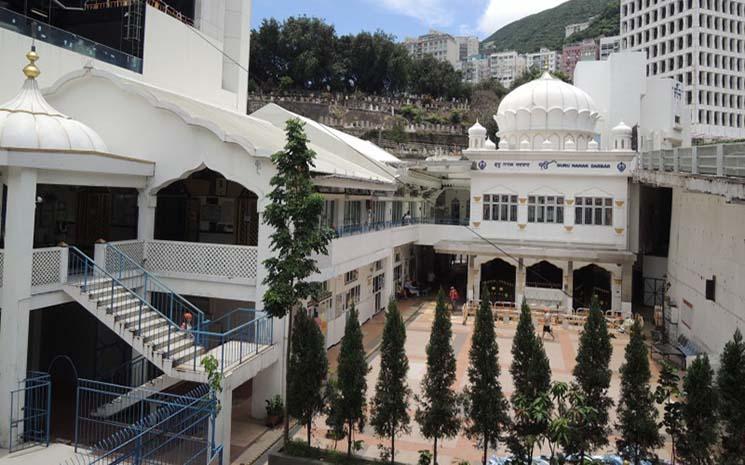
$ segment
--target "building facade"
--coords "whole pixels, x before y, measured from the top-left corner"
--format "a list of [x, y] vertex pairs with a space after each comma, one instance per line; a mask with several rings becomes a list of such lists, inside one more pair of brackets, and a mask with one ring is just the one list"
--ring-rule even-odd
[[[427, 55], [431, 56], [440, 61], [445, 61], [456, 67], [460, 61], [461, 49], [461, 45], [452, 35], [433, 30], [428, 33], [415, 38], [406, 38], [403, 43], [411, 56], [416, 59], [420, 59]], [[466, 50], [468, 50], [468, 45], [466, 42]]]
[[525, 56], [515, 51], [506, 51], [504, 52], [494, 53], [489, 56], [489, 66], [492, 78], [497, 79], [504, 87], [509, 88], [518, 77], [526, 71], [526, 61]]
[[541, 48], [539, 52], [526, 54], [526, 61], [528, 69], [546, 70], [554, 74], [559, 69], [560, 61], [560, 54], [555, 51], [550, 50], [546, 48]]
[[567, 75], [572, 80], [574, 76], [574, 70], [578, 62], [583, 61], [594, 61], [599, 59], [599, 53], [600, 51], [598, 43], [593, 39], [589, 39], [582, 42], [568, 45], [563, 48], [561, 59], [561, 71]]
[[480, 43], [478, 37], [474, 36], [455, 36], [455, 39], [459, 46], [459, 55], [458, 60], [462, 62], [472, 57], [479, 55], [480, 51]]
[[613, 36], [609, 37], [603, 37], [599, 39], [599, 60], [607, 60], [609, 56], [613, 53], [618, 53], [620, 50], [620, 36]]
[[745, 90], [742, 74], [745, 61], [745, 51], [743, 43], [745, 5], [739, 1], [694, 0], [682, 2], [671, 0], [652, 2], [637, 0], [623, 0], [621, 4], [621, 49], [643, 51], [646, 55], [648, 76], [670, 77], [677, 80], [683, 85], [685, 102], [690, 106], [694, 137], [698, 139], [739, 138], [745, 136], [744, 106]]

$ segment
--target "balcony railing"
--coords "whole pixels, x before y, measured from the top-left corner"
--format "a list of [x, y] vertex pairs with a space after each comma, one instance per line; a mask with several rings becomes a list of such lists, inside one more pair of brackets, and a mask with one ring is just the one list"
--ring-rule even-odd
[[[199, 279], [226, 280], [226, 281], [250, 283], [256, 280], [257, 256], [257, 247], [236, 245], [154, 240], [131, 240], [111, 243], [150, 272], [159, 275]], [[104, 250], [106, 264], [109, 265], [109, 261], [114, 259], [108, 251]]]
[[143, 69], [143, 60], [137, 57], [96, 42], [73, 33], [30, 18], [21, 14], [5, 8], [0, 8], [0, 27], [74, 52], [86, 56], [141, 74]]
[[733, 143], [729, 144], [722, 144], [699, 146], [644, 152], [639, 154], [639, 168], [642, 170], [713, 176], [745, 177], [745, 143]]
[[405, 220], [378, 222], [367, 224], [346, 225], [335, 229], [334, 232], [336, 238], [345, 237], [391, 229], [421, 224], [431, 224], [465, 226], [469, 224], [468, 218], [455, 219], [447, 218], [413, 218]]

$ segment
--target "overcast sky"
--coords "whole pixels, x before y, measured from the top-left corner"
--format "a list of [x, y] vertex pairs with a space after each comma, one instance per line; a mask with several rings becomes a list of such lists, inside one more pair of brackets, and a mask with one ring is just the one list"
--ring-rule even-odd
[[290, 16], [306, 15], [319, 17], [336, 26], [337, 32], [342, 34], [381, 29], [396, 36], [400, 39], [421, 34], [432, 28], [458, 35], [476, 35], [482, 39], [501, 27], [515, 20], [557, 5], [567, 0], [311, 0], [253, 0], [252, 27], [257, 27], [264, 18], [274, 17], [281, 20]]

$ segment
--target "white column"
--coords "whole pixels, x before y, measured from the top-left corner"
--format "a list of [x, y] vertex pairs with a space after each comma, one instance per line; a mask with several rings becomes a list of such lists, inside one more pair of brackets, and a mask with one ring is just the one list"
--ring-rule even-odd
[[223, 444], [222, 459], [222, 463], [230, 463], [231, 438], [232, 420], [232, 400], [233, 396], [232, 387], [229, 383], [225, 383], [222, 391], [217, 396], [220, 403], [220, 410], [215, 420], [215, 439], [217, 444]]
[[251, 413], [252, 417], [261, 419], [266, 417], [266, 406], [265, 401], [273, 397], [278, 394], [282, 395], [282, 385], [283, 381], [282, 374], [282, 359], [278, 361], [256, 374], [252, 380], [252, 388]]
[[573, 309], [573, 291], [574, 293], [573, 279], [574, 265], [572, 260], [568, 261], [566, 271], [565, 269], [563, 284], [565, 295], [565, 305], [567, 313], [571, 313]]
[[7, 448], [9, 443], [10, 391], [17, 388], [19, 381], [26, 377], [29, 328], [32, 262], [37, 174], [35, 170], [18, 168], [8, 168], [7, 176], [8, 193], [6, 211], [6, 230], [3, 269], [2, 320], [0, 324], [0, 420], [0, 446]]
[[622, 287], [623, 281], [621, 272], [620, 271], [614, 271], [611, 275], [611, 310], [615, 312], [621, 312], [622, 294]]
[[633, 274], [633, 269], [631, 263], [627, 263], [622, 266], [622, 272], [621, 277], [622, 281], [621, 286], [621, 310], [625, 316], [630, 316], [632, 312], [632, 296]]
[[149, 190], [145, 189], [138, 190], [138, 234], [137, 236], [139, 240], [150, 240], [154, 239], [155, 216], [157, 204], [157, 196], [149, 194]]
[[526, 276], [526, 268], [524, 263], [523, 258], [520, 258], [516, 270], [515, 295], [515, 300], [516, 308], [520, 308], [525, 294]]
[[386, 305], [390, 300], [395, 298], [395, 294], [396, 290], [394, 280], [393, 282], [394, 252], [391, 248], [389, 256], [384, 259], [384, 273], [385, 273], [383, 294], [384, 302]]
[[467, 284], [467, 288], [466, 292], [468, 300], [478, 301], [480, 299], [481, 275], [481, 259], [480, 261], [476, 255], [469, 255], [468, 258]]

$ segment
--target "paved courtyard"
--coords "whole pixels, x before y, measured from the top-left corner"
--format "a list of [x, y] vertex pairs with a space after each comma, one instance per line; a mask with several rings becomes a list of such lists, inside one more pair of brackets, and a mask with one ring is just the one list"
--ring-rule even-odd
[[[421, 306], [420, 313], [408, 324], [406, 349], [410, 365], [408, 383], [414, 393], [419, 393], [421, 380], [426, 370], [426, 348], [436, 305], [432, 302], [426, 302]], [[554, 327], [556, 339], [546, 336], [544, 346], [550, 361], [553, 381], [571, 381], [580, 334], [580, 327]], [[453, 329], [453, 344], [457, 361], [457, 390], [462, 391], [467, 382], [468, 355], [473, 327], [473, 317], [463, 326], [462, 316], [456, 315], [452, 317]], [[439, 450], [438, 461], [440, 465], [456, 464], [463, 460], [478, 464], [482, 455], [474, 446], [473, 442], [461, 435], [455, 438], [443, 441]], [[509, 371], [512, 357], [510, 351], [516, 328], [516, 322], [498, 322], [497, 333], [500, 352], [501, 383], [506, 396], [510, 396], [514, 388]], [[397, 437], [397, 461], [415, 464], [418, 459], [418, 450], [431, 448], [431, 442], [423, 437], [413, 419], [416, 406], [412, 398], [410, 406], [412, 421], [410, 434]], [[610, 390], [611, 397], [616, 400], [619, 394], [620, 382], [618, 371], [623, 361], [624, 349], [629, 336], [613, 331], [613, 354], [611, 366], [613, 374]], [[354, 439], [365, 441], [361, 455], [373, 458], [379, 457], [378, 444], [389, 444], [374, 436], [372, 428], [368, 427], [363, 434], [356, 435]], [[333, 448], [333, 442], [325, 439], [326, 430], [324, 418], [318, 418], [314, 428], [313, 445]], [[373, 398], [380, 360], [379, 353], [375, 352], [370, 359], [371, 370], [368, 376], [368, 399]], [[347, 444], [340, 441], [336, 448], [344, 451]], [[299, 439], [306, 438], [303, 430], [295, 436]], [[337, 351], [330, 353], [334, 365]], [[549, 452], [546, 446], [542, 452]], [[366, 324], [362, 330], [367, 332]], [[507, 452], [500, 449], [499, 454]]]

